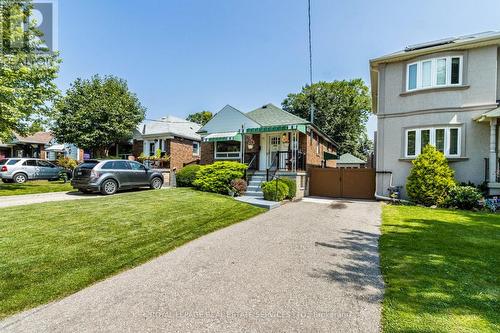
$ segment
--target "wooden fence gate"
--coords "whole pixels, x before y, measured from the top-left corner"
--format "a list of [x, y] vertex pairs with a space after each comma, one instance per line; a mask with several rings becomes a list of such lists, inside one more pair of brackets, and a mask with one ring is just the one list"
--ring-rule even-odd
[[314, 196], [322, 196], [338, 198], [369, 199], [374, 199], [375, 187], [375, 170], [371, 169], [355, 168], [351, 169], [345, 168], [310, 168], [309, 195]]

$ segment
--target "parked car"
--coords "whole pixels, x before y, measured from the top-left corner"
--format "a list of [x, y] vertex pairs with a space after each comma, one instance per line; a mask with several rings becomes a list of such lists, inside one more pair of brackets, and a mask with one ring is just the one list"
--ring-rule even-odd
[[89, 193], [97, 191], [105, 195], [110, 195], [115, 193], [119, 190], [125, 189], [138, 188], [148, 186], [153, 189], [160, 189], [164, 181], [163, 175], [159, 171], [148, 168], [139, 162], [124, 160], [105, 160], [101, 161], [93, 160], [88, 160], [78, 166], [74, 171], [71, 183], [73, 187], [84, 193]]
[[4, 183], [15, 183], [22, 184], [29, 180], [58, 180], [61, 176], [61, 174], [66, 172], [64, 168], [55, 165], [47, 161], [34, 158], [9, 158], [0, 160], [0, 177]]

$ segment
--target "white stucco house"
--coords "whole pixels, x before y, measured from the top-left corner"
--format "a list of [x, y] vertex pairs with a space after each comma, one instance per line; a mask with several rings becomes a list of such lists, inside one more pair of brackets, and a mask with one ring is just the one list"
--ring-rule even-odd
[[444, 153], [455, 172], [455, 177], [459, 182], [487, 183], [491, 195], [500, 194], [499, 163], [498, 159], [500, 151], [499, 138], [500, 96], [500, 32], [488, 32], [451, 38], [409, 46], [401, 51], [370, 60], [370, 66], [373, 110], [378, 120], [376, 139], [377, 182], [376, 189], [378, 195], [387, 196], [389, 186], [402, 186], [402, 196], [406, 197], [405, 186], [411, 163], [425, 145], [431, 144]]

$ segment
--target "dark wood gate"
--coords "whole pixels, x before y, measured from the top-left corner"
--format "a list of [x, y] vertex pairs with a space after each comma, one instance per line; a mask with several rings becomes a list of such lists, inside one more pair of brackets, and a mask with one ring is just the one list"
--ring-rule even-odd
[[310, 168], [309, 195], [314, 196], [322, 196], [338, 198], [369, 199], [374, 199], [375, 187], [375, 170], [362, 168], [358, 169], [338, 168]]

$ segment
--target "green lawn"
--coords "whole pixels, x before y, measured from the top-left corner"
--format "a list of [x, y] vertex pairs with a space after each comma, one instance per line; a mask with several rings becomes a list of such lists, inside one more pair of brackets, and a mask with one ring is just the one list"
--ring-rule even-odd
[[380, 240], [381, 265], [385, 283], [385, 291], [382, 323], [384, 332], [500, 332], [500, 215], [482, 213], [387, 205], [383, 211], [382, 236]]
[[114, 196], [91, 199], [49, 203], [0, 209], [0, 318], [50, 301], [75, 292], [97, 281], [124, 270], [135, 266], [205, 234], [259, 214], [266, 210], [242, 203], [225, 196], [178, 188], [180, 189], [132, 192]]
[[69, 191], [73, 190], [69, 182], [65, 183], [62, 181], [44, 181], [29, 181], [23, 184], [8, 183], [4, 183], [0, 181], [0, 196], [20, 195], [25, 194], [32, 194], [52, 192], [56, 192]]

